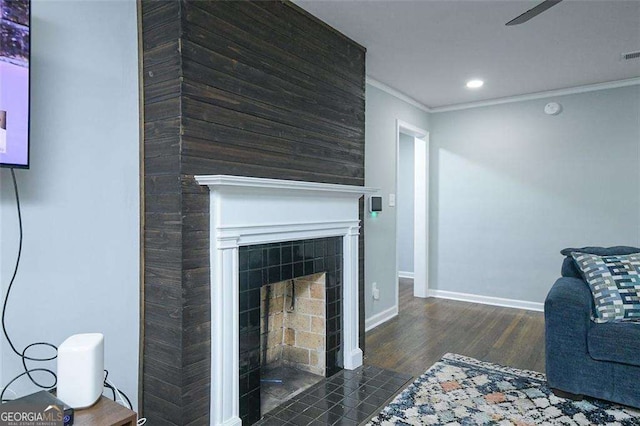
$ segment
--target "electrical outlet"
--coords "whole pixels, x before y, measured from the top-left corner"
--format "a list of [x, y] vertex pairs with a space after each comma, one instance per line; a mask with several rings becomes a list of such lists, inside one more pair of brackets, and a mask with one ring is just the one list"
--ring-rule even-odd
[[380, 298], [380, 292], [377, 286], [377, 284], [378, 283], [374, 282], [372, 284], [372, 296], [374, 300], [379, 300]]
[[396, 195], [394, 194], [389, 194], [389, 206], [391, 207], [395, 207], [396, 205]]

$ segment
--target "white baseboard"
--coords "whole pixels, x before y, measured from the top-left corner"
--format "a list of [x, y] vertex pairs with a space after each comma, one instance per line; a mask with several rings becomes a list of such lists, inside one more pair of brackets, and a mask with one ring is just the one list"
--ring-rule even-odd
[[414, 277], [414, 272], [403, 271], [399, 271], [398, 273], [398, 277], [401, 278], [406, 278], [413, 279]]
[[485, 296], [480, 295], [430, 289], [427, 294], [432, 297], [476, 303], [497, 306], [522, 309], [541, 312], [545, 311], [543, 303], [527, 301]]
[[398, 306], [396, 305], [388, 309], [372, 316], [365, 320], [365, 331], [369, 331], [374, 328], [390, 320], [398, 315]]

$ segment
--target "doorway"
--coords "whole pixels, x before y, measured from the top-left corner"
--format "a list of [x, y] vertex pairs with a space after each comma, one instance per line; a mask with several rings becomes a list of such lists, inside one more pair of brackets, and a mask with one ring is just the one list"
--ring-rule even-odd
[[396, 255], [396, 305], [398, 301], [398, 279], [403, 278], [413, 278], [413, 292], [415, 297], [428, 297], [428, 240], [429, 158], [429, 135], [427, 131], [407, 123], [397, 120], [396, 125], [396, 193], [398, 198], [397, 202], [396, 227], [397, 248]]

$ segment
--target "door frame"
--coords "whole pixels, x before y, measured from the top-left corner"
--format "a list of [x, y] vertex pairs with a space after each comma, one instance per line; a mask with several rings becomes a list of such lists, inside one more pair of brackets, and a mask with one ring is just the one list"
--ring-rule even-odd
[[[429, 233], [429, 132], [404, 121], [396, 119], [396, 170], [395, 193], [398, 193], [400, 169], [400, 133], [414, 137], [414, 249], [413, 253], [414, 267], [413, 275], [414, 281], [414, 297], [428, 298], [429, 292], [428, 278], [429, 266], [428, 249]], [[399, 303], [399, 261], [398, 238], [399, 216], [396, 210], [396, 242], [395, 287], [396, 307]], [[419, 263], [419, 259], [424, 260]]]

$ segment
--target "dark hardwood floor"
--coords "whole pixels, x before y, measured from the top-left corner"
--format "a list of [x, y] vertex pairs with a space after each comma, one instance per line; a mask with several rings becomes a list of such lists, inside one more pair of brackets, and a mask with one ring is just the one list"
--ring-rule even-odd
[[414, 298], [412, 280], [400, 279], [399, 316], [367, 333], [365, 363], [394, 371], [418, 376], [448, 352], [469, 356], [478, 359], [517, 368], [544, 372], [544, 313], [433, 298]]

